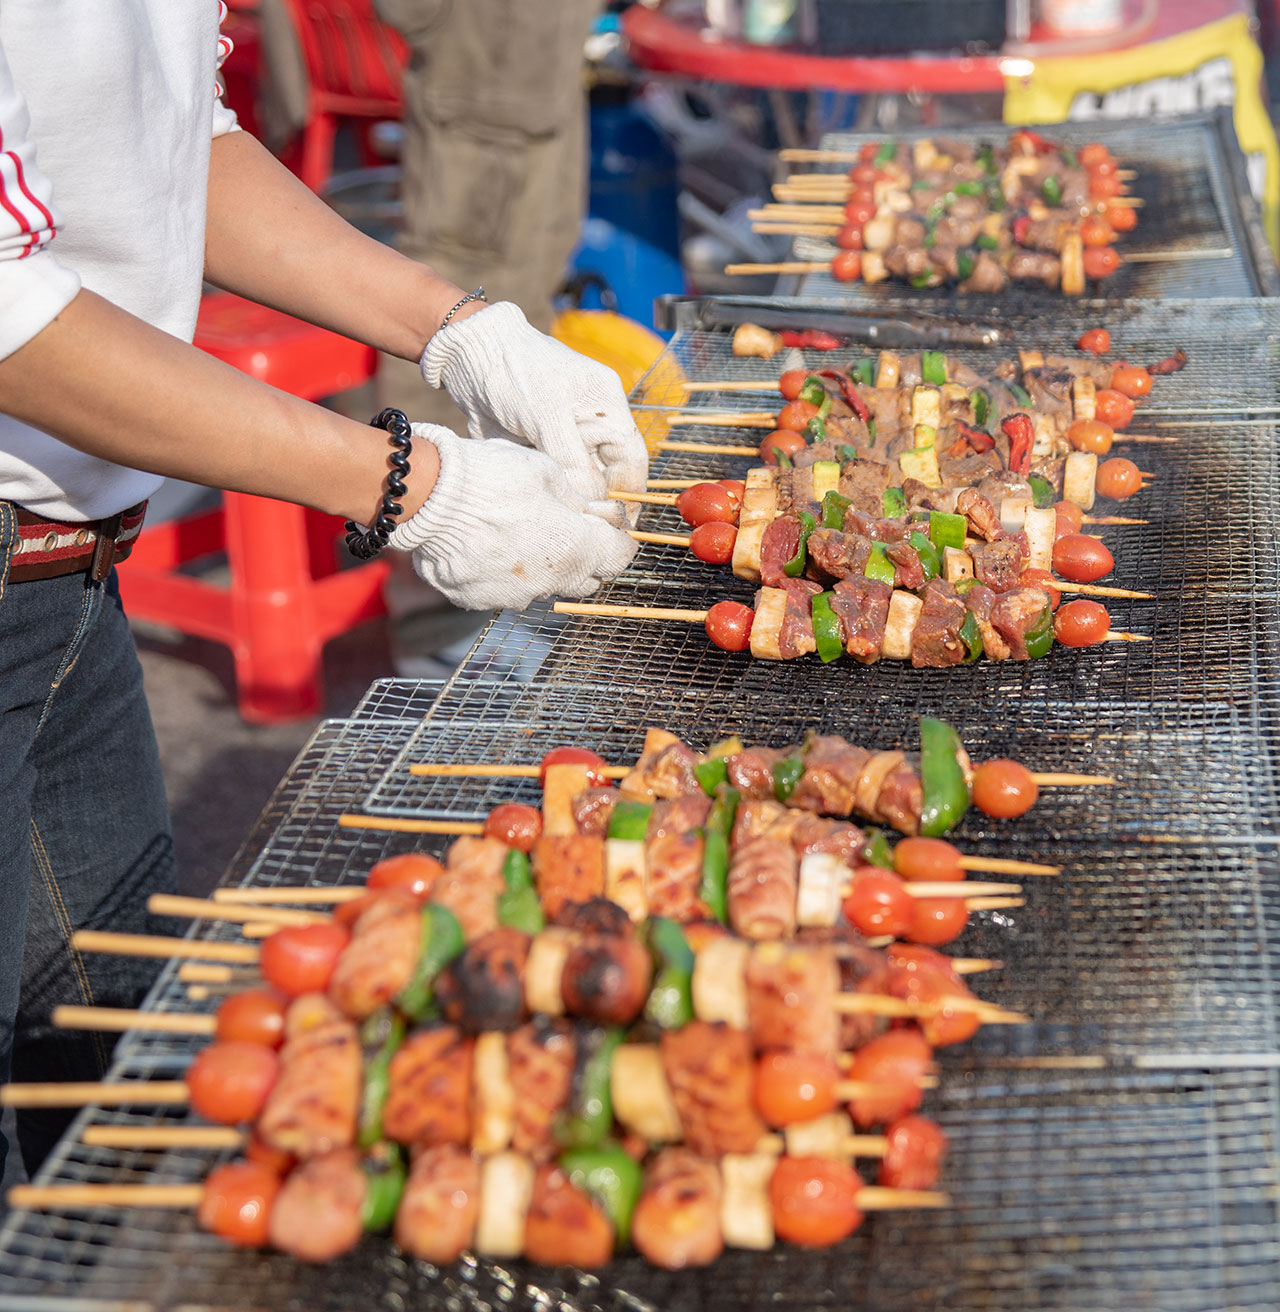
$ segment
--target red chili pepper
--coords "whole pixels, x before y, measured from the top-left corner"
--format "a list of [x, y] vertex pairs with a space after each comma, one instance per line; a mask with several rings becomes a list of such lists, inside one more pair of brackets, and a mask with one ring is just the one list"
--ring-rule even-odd
[[954, 457], [960, 457], [969, 451], [968, 443], [965, 437], [959, 437], [948, 449], [947, 454]]
[[1012, 414], [1001, 422], [1002, 431], [1010, 438], [1010, 452], [1008, 468], [1013, 472], [1023, 475], [1030, 473], [1030, 458], [1034, 437], [1034, 431], [1031, 418], [1023, 413]]
[[832, 379], [836, 381], [846, 402], [861, 421], [866, 424], [870, 419], [870, 413], [868, 408], [850, 379], [842, 373], [836, 370], [820, 370], [818, 376]]
[[805, 332], [796, 330], [783, 330], [778, 333], [784, 346], [790, 348], [802, 348], [805, 343]]
[[1147, 367], [1148, 372], [1153, 375], [1174, 373], [1184, 368], [1187, 362], [1186, 352], [1179, 348], [1173, 355]]
[[962, 420], [958, 420], [957, 425], [963, 435], [962, 441], [966, 442], [976, 454], [992, 450], [994, 446], [994, 439], [988, 434], [980, 430], [972, 428]]
[[1020, 129], [1011, 135], [1011, 145], [1020, 140], [1026, 142], [1036, 154], [1047, 154], [1056, 150], [1057, 146], [1038, 133], [1028, 129]]
[[1031, 225], [1032, 221], [1028, 215], [1019, 215], [1013, 220], [1012, 229], [1012, 233], [1014, 240], [1017, 244], [1022, 244]]
[[807, 330], [804, 334], [805, 339], [803, 346], [813, 349], [823, 351], [840, 349], [845, 343], [845, 339], [821, 330]]

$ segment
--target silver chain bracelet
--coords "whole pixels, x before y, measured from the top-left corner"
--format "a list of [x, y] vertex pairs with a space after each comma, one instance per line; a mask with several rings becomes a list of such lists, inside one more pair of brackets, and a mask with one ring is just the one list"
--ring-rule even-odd
[[443, 318], [440, 325], [440, 329], [446, 327], [457, 312], [464, 306], [473, 301], [487, 301], [483, 286], [478, 286], [454, 305]]

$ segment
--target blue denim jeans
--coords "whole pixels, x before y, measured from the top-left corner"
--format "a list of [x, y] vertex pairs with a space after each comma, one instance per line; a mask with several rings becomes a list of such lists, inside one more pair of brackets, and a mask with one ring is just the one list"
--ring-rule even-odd
[[[98, 954], [83, 956], [70, 945], [73, 931], [83, 928], [146, 932], [169, 928], [150, 918], [145, 903], [152, 892], [174, 890], [175, 874], [170, 823], [154, 733], [143, 692], [141, 670], [112, 575], [106, 584], [92, 582], [86, 573], [14, 583], [8, 577], [16, 530], [13, 504], [0, 501], [0, 845], [0, 1080], [93, 1080], [104, 1074], [113, 1043], [107, 1035], [55, 1030], [50, 1024], [51, 1009], [60, 1003], [136, 1007], [156, 972], [156, 963]], [[55, 1110], [19, 1113], [18, 1142], [29, 1171], [47, 1154], [74, 1113]], [[0, 1169], [8, 1147], [0, 1135]]]

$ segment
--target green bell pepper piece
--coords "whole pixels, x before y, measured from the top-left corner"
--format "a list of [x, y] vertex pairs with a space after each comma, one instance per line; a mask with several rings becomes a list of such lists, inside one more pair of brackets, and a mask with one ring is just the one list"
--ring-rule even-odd
[[815, 517], [807, 511], [800, 511], [798, 517], [801, 525], [799, 542], [795, 555], [783, 565], [785, 576], [792, 578], [797, 578], [801, 576], [805, 567], [807, 555], [807, 540], [816, 527]]
[[810, 419], [806, 424], [802, 434], [805, 438], [807, 444], [814, 444], [826, 441], [828, 437], [823, 417], [819, 415]]
[[1032, 407], [1032, 402], [1030, 394], [1022, 385], [1015, 382], [1009, 382], [1007, 385], [1009, 390], [1019, 405], [1028, 408]]
[[841, 445], [837, 450], [843, 462], [856, 462], [859, 458], [857, 449], [851, 445], [846, 443]]
[[728, 917], [727, 896], [727, 881], [729, 861], [729, 840], [740, 797], [740, 790], [724, 785], [717, 791], [703, 829], [704, 841], [703, 865], [698, 897], [721, 923], [726, 922]]
[[882, 501], [882, 513], [885, 518], [896, 518], [907, 514], [907, 504], [905, 494], [900, 487], [891, 487], [884, 490]]
[[987, 200], [989, 208], [994, 212], [1004, 211], [1007, 201], [1003, 189], [998, 180], [992, 180], [987, 189]]
[[1051, 482], [1042, 476], [1034, 473], [1027, 476], [1032, 494], [1035, 508], [1047, 508], [1052, 506], [1056, 503], [1057, 495]]
[[801, 756], [792, 756], [775, 763], [772, 770], [775, 797], [781, 802], [786, 803], [790, 798], [804, 773], [804, 762]]
[[977, 660], [983, 653], [984, 648], [980, 630], [974, 613], [970, 611], [966, 615], [959, 634], [961, 641], [966, 644], [967, 652], [963, 662], [967, 664]]
[[1042, 193], [1045, 200], [1050, 206], [1058, 207], [1061, 203], [1062, 197], [1061, 185], [1055, 176], [1047, 176], [1042, 183]]
[[623, 1039], [623, 1031], [615, 1026], [588, 1031], [582, 1038], [584, 1055], [576, 1073], [571, 1108], [564, 1111], [556, 1121], [554, 1133], [559, 1146], [568, 1149], [588, 1149], [597, 1147], [604, 1140], [613, 1122], [610, 1076], [613, 1054]]
[[[728, 781], [728, 767], [726, 759], [722, 757], [710, 757], [698, 763], [694, 768], [694, 773], [702, 790], [709, 796], [714, 795], [716, 788]], [[642, 833], [639, 837], [644, 838]]]
[[844, 522], [845, 514], [852, 503], [850, 498], [844, 496], [836, 491], [829, 491], [824, 496], [822, 504], [822, 527], [829, 529], [842, 530]]
[[894, 870], [893, 848], [883, 831], [875, 827], [865, 830], [865, 841], [861, 858], [868, 864], [881, 868]]
[[974, 417], [975, 426], [980, 429], [985, 429], [991, 406], [989, 394], [983, 388], [975, 388], [970, 393], [969, 398]]
[[538, 934], [545, 926], [545, 915], [536, 889], [531, 887], [514, 890], [509, 890], [500, 894], [496, 902], [498, 922], [503, 926], [513, 928], [530, 935]]
[[892, 161], [896, 154], [896, 144], [892, 142], [885, 142], [879, 148], [874, 158], [873, 162], [876, 167], [880, 167]]
[[833, 593], [825, 592], [813, 596], [811, 603], [811, 613], [818, 655], [824, 663], [831, 663], [843, 655], [845, 650], [842, 625], [831, 604]]
[[926, 226], [926, 233], [923, 244], [925, 249], [931, 249], [936, 246], [936, 223], [931, 219]]
[[851, 365], [848, 370], [848, 375], [853, 381], [861, 383], [866, 386], [872, 386], [876, 375], [876, 363], [874, 358], [870, 356], [865, 356], [855, 365]]
[[871, 553], [864, 570], [864, 576], [879, 581], [886, 583], [892, 586], [896, 576], [896, 566], [887, 557], [884, 543], [874, 542], [872, 546]]
[[1024, 641], [1029, 658], [1037, 659], [1047, 655], [1053, 644], [1054, 638], [1051, 607], [1046, 606], [1040, 616], [1029, 630], [1025, 633]]
[[965, 180], [955, 183], [952, 189], [957, 195], [961, 195], [974, 197], [982, 195], [983, 190], [982, 184], [976, 181], [968, 180]]
[[390, 1008], [384, 1008], [368, 1018], [361, 1028], [361, 1045], [365, 1052], [364, 1075], [358, 1125], [357, 1142], [361, 1148], [370, 1148], [382, 1138], [382, 1116], [389, 1089], [389, 1067], [392, 1058], [403, 1042], [406, 1028], [403, 1018]]
[[1075, 152], [1070, 148], [1064, 145], [1059, 147], [1059, 154], [1065, 165], [1069, 168], [1076, 168], [1078, 163], [1078, 158]]
[[429, 902], [423, 905], [418, 957], [411, 979], [397, 997], [396, 1004], [410, 1020], [417, 1020], [424, 1016], [432, 1004], [434, 979], [441, 969], [464, 949], [465, 941], [459, 922], [447, 908]]
[[663, 1029], [679, 1029], [694, 1019], [691, 982], [695, 958], [681, 927], [677, 922], [666, 917], [654, 916], [647, 921], [648, 943], [656, 959], [654, 976], [644, 1013], [647, 1020]]
[[922, 273], [917, 275], [912, 276], [909, 280], [910, 285], [915, 289], [924, 289], [930, 285], [932, 278], [932, 274], [926, 273]]
[[607, 838], [628, 841], [644, 841], [652, 813], [652, 805], [628, 800], [620, 800], [614, 805], [607, 830]]
[[998, 238], [988, 233], [981, 233], [976, 240], [976, 245], [984, 250], [993, 251], [998, 250], [999, 246]]
[[406, 1182], [406, 1169], [399, 1145], [380, 1142], [373, 1151], [367, 1154], [362, 1164], [366, 1182], [366, 1190], [361, 1217], [363, 1230], [368, 1233], [379, 1233], [389, 1230], [394, 1222]]
[[866, 425], [868, 432], [869, 439], [873, 444], [877, 438], [877, 423], [875, 419], [870, 419]]
[[629, 1240], [632, 1216], [642, 1188], [643, 1172], [641, 1165], [621, 1148], [608, 1144], [595, 1149], [569, 1151], [560, 1156], [559, 1165], [567, 1174], [572, 1185], [590, 1194], [605, 1212], [613, 1226], [617, 1244], [623, 1247]]
[[920, 559], [926, 582], [941, 575], [941, 563], [939, 555], [929, 538], [923, 533], [917, 530], [910, 534], [909, 543], [916, 551]]
[[776, 452], [776, 463], [779, 468], [794, 468], [794, 462], [790, 455], [782, 452]]
[[829, 410], [830, 398], [820, 378], [809, 374], [797, 395], [797, 400], [806, 402], [820, 407], [825, 403]]
[[957, 825], [968, 807], [970, 799], [969, 788], [957, 755], [961, 747], [958, 735], [951, 726], [937, 719], [922, 717], [920, 722], [921, 736], [921, 775], [923, 794], [920, 833], [931, 838], [941, 836]]
[[533, 886], [530, 861], [527, 854], [516, 848], [510, 848], [505, 857], [502, 872], [506, 891], [519, 891]]
[[928, 535], [936, 549], [941, 552], [946, 546], [962, 550], [967, 530], [967, 519], [962, 515], [930, 510]]
[[977, 161], [988, 175], [993, 175], [998, 172], [992, 147], [988, 144], [983, 144], [979, 149], [976, 156]]
[[968, 592], [978, 585], [978, 580], [972, 576], [967, 576], [956, 580], [953, 585], [958, 593], [962, 596], [967, 596]]
[[921, 375], [924, 383], [940, 387], [946, 383], [947, 379], [945, 354], [930, 350], [921, 351]]
[[971, 277], [974, 269], [974, 257], [966, 250], [959, 250], [957, 254], [957, 270], [958, 278], [962, 281]]

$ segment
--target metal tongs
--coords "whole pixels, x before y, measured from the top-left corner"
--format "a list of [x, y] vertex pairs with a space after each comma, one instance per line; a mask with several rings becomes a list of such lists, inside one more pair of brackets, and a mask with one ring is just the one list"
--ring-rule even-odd
[[709, 298], [698, 302], [698, 322], [701, 327], [735, 327], [744, 323], [752, 323], [773, 331], [810, 329], [848, 338], [855, 338], [880, 347], [947, 346], [989, 347], [1002, 342], [1003, 331], [997, 324], [959, 321], [921, 312], [891, 312], [853, 307], [830, 311], [787, 305], [779, 301], [728, 300]]

